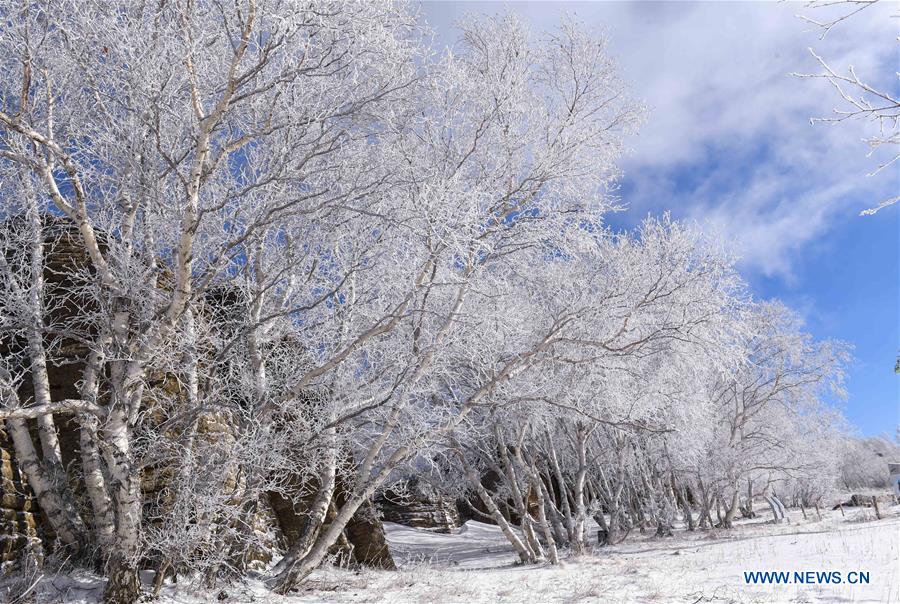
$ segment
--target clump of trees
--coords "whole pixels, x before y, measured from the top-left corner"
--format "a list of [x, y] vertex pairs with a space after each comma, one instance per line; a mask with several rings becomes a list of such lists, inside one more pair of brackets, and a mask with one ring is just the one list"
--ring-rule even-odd
[[888, 463], [900, 463], [900, 443], [881, 437], [872, 437], [868, 438], [849, 438], [845, 441], [843, 454], [840, 459], [841, 463], [839, 483], [842, 488], [848, 491], [859, 489], [883, 489], [890, 486]]
[[[841, 425], [822, 395], [840, 388], [847, 353], [840, 343], [812, 341], [787, 307], [751, 299], [726, 252], [698, 232], [667, 218], [649, 219], [631, 233], [605, 228], [603, 214], [615, 208], [616, 160], [644, 114], [619, 78], [602, 37], [568, 20], [552, 33], [536, 35], [510, 16], [465, 21], [455, 51], [435, 55], [415, 14], [404, 3], [261, 0], [153, 3], [62, 0], [49, 4], [3, 2], [0, 32], [0, 213], [1, 415], [42, 511], [71, 559], [103, 571], [108, 601], [136, 601], [141, 566], [203, 576], [208, 585], [243, 575], [256, 539], [252, 519], [266, 494], [303, 483], [308, 517], [304, 529], [271, 572], [271, 589], [286, 593], [322, 564], [352, 517], [393, 475], [428, 464], [504, 530], [523, 562], [558, 561], [562, 550], [583, 552], [590, 519], [616, 544], [635, 527], [670, 534], [677, 513], [691, 526], [729, 525], [760, 494], [777, 504], [786, 485], [807, 485], [813, 502]], [[80, 437], [78, 464], [61, 463], [59, 421], [75, 422]], [[48, 376], [60, 365], [77, 372], [78, 397], [54, 397]], [[145, 502], [140, 482], [151, 474], [165, 484], [157, 500]], [[55, 248], [80, 249], [64, 267], [53, 263]]]

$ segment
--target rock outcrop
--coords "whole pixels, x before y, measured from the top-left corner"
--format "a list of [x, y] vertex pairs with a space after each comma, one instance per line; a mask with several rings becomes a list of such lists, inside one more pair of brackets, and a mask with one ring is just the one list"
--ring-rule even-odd
[[[11, 563], [26, 555], [42, 560], [46, 549], [52, 546], [54, 536], [41, 518], [40, 511], [25, 475], [21, 474], [15, 460], [14, 448], [0, 423], [0, 563]], [[80, 314], [95, 308], [96, 302], [70, 293], [78, 290], [76, 281], [90, 274], [90, 263], [77, 230], [64, 218], [44, 216], [46, 297], [58, 301], [48, 305], [48, 321], [56, 324], [77, 323]], [[281, 497], [271, 493], [266, 501], [260, 501], [252, 528], [261, 547], [260, 551], [246, 552], [244, 557], [254, 566], [262, 567], [276, 555], [280, 544], [295, 537], [305, 518], [302, 497]], [[340, 542], [345, 553], [359, 563], [384, 568], [395, 568], [385, 540], [383, 527], [371, 504], [366, 504], [353, 518]], [[81, 378], [86, 349], [81, 341], [63, 339], [53, 348], [56, 361], [48, 364], [51, 400], [80, 397], [76, 385]], [[144, 467], [141, 477], [145, 522], [148, 526], [164, 516], [171, 503], [166, 491], [178, 471], [177, 464], [164, 460]], [[149, 376], [143, 404], [150, 412], [148, 420], [158, 427], [168, 420], [169, 408], [183, 397], [181, 381], [175, 376], [158, 372]], [[227, 288], [217, 288], [207, 292], [200, 314], [208, 313], [218, 329], [229, 329], [232, 323], [239, 324], [244, 305], [239, 291]], [[197, 417], [197, 444], [221, 447], [233, 442], [238, 428], [222, 413], [204, 412]], [[80, 476], [80, 425], [72, 416], [55, 416], [64, 466], [72, 468], [72, 477]], [[0, 333], [0, 355], [12, 358], [12, 352], [24, 350], [19, 336]], [[34, 392], [26, 369], [17, 393], [21, 401], [33, 400]], [[71, 484], [77, 507], [88, 513], [90, 507], [83, 485]], [[236, 476], [221, 476], [224, 492], [237, 491]], [[303, 484], [296, 484], [296, 493], [302, 492]], [[339, 505], [344, 495], [340, 491], [336, 498]], [[168, 281], [164, 273], [160, 283]]]
[[43, 557], [42, 543], [38, 532], [39, 522], [37, 507], [32, 492], [25, 479], [20, 473], [15, 461], [12, 444], [4, 430], [0, 429], [0, 568], [17, 561], [24, 552], [39, 560]]
[[375, 501], [381, 512], [383, 520], [417, 528], [423, 528], [448, 533], [460, 526], [460, 518], [455, 501], [447, 499], [431, 484], [416, 478], [412, 478], [382, 492]]

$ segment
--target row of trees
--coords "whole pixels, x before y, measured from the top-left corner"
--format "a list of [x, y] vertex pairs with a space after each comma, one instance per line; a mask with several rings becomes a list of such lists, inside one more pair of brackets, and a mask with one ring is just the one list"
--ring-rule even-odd
[[[47, 3], [0, 2], [0, 195], [2, 200], [0, 412], [43, 514], [73, 559], [105, 569], [108, 601], [132, 602], [141, 592], [137, 569], [147, 563], [203, 574], [211, 582], [243, 573], [255, 538], [252, 519], [265, 494], [303, 484], [308, 517], [304, 530], [272, 572], [272, 589], [287, 592], [320, 565], [356, 511], [393, 477], [427, 465], [503, 527], [523, 561], [558, 560], [560, 547], [585, 550], [585, 526], [592, 517], [615, 543], [637, 522], [670, 530], [678, 508], [693, 523], [730, 525], [746, 495], [774, 495], [775, 485], [804, 485], [814, 505], [840, 423], [820, 397], [840, 384], [847, 352], [837, 343], [811, 341], [788, 308], [750, 299], [726, 252], [680, 223], [649, 219], [631, 233], [613, 233], [602, 220], [614, 208], [615, 162], [644, 113], [619, 80], [602, 38], [571, 22], [538, 37], [510, 16], [466, 21], [455, 51], [435, 55], [415, 14], [404, 4], [381, 2], [55, 0]], [[58, 421], [77, 426], [78, 463], [62, 463]], [[50, 376], [61, 365], [75, 371], [78, 396], [55, 397]], [[146, 502], [140, 483], [152, 474], [166, 485], [156, 501]], [[58, 250], [81, 250], [60, 264]], [[224, 427], [211, 439], [210, 421]]]
[[[703, 318], [708, 324], [677, 325], [658, 342], [656, 349], [580, 357], [568, 348], [534, 376], [540, 382], [506, 394], [509, 398], [471, 419], [464, 436], [452, 445], [471, 483], [467, 485], [515, 546], [523, 561], [557, 560], [556, 546], [567, 546], [577, 553], [587, 548], [586, 521], [592, 518], [601, 529], [601, 543], [619, 543], [634, 526], [655, 528], [658, 536], [670, 536], [677, 515], [688, 528], [717, 526], [731, 529], [735, 515], [752, 516], [754, 498], [762, 496], [769, 501], [776, 519], [785, 518], [781, 498], [800, 496], [801, 504], [814, 508], [835, 489], [844, 439], [839, 416], [818, 401], [826, 389], [838, 386], [845, 352], [834, 343], [816, 343], [797, 330], [796, 321], [785, 307], [773, 303], [753, 304], [739, 298], [723, 299], [729, 306]], [[482, 485], [487, 474], [498, 483], [489, 493]], [[506, 527], [508, 518], [515, 518], [522, 535]], [[550, 375], [561, 380], [553, 387]]]

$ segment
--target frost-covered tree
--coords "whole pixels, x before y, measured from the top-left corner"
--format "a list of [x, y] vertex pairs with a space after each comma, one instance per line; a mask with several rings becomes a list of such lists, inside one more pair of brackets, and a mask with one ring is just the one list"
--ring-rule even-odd
[[357, 465], [354, 491], [328, 528], [311, 545], [289, 551], [277, 587], [283, 592], [317, 566], [355, 510], [399, 467], [437, 435], [447, 434], [506, 383], [532, 365], [575, 320], [566, 311], [543, 308], [539, 275], [551, 271], [550, 258], [566, 252], [581, 217], [596, 223], [611, 203], [604, 193], [616, 173], [614, 161], [620, 149], [622, 136], [633, 128], [640, 115], [639, 107], [627, 99], [603, 44], [567, 22], [558, 34], [536, 38], [511, 16], [465, 23], [457, 53], [442, 58], [424, 92], [427, 109], [398, 148], [397, 164], [408, 168], [409, 188], [397, 202], [412, 203], [394, 214], [397, 224], [377, 237], [396, 237], [391, 256], [359, 278], [373, 294], [364, 303], [382, 306], [385, 300], [397, 300], [395, 326], [336, 370], [335, 395], [341, 403], [334, 424], [360, 424], [354, 431]]
[[[587, 521], [594, 516], [616, 542], [627, 513], [645, 513], [656, 521], [665, 516], [670, 527], [675, 499], [663, 434], [687, 430], [703, 413], [690, 393], [691, 364], [704, 359], [704, 350], [724, 334], [721, 318], [729, 315], [737, 284], [726, 257], [700, 240], [695, 232], [665, 221], [647, 221], [635, 235], [580, 230], [584, 248], [554, 255], [547, 278], [567, 277], [546, 290], [545, 311], [556, 308], [568, 322], [524, 372], [495, 390], [491, 401], [467, 420], [468, 434], [455, 434], [454, 447], [465, 467], [475, 496], [499, 525], [518, 524], [522, 535], [503, 529], [524, 562], [557, 558], [556, 545], [585, 552]], [[493, 487], [481, 484], [485, 471], [497, 478]], [[632, 506], [642, 497], [639, 511]], [[611, 516], [607, 523], [601, 509]]]
[[[832, 86], [841, 102], [830, 117], [812, 118], [813, 123], [819, 122], [835, 124], [848, 120], [865, 120], [873, 123], [878, 131], [864, 140], [870, 149], [869, 156], [884, 150], [889, 153], [868, 176], [873, 176], [895, 164], [900, 157], [900, 99], [895, 91], [898, 75], [894, 69], [885, 74], [890, 81], [882, 81], [877, 74], [859, 75], [851, 64], [845, 72], [835, 68], [825, 59], [810, 48], [810, 52], [822, 69], [818, 74], [793, 74], [799, 77], [824, 79]], [[831, 30], [854, 18], [858, 14], [877, 5], [880, 0], [814, 0], [806, 3], [806, 14], [799, 15], [801, 19], [821, 30], [820, 40], [825, 38]], [[880, 201], [876, 206], [862, 211], [861, 216], [871, 215], [900, 201], [897, 196]], [[900, 14], [895, 13], [889, 16], [896, 19]]]
[[[396, 475], [430, 464], [503, 529], [524, 563], [584, 552], [591, 517], [614, 544], [635, 527], [670, 534], [679, 506], [687, 517], [699, 500], [701, 521], [720, 500], [732, 516], [745, 480], [778, 484], [801, 475], [797, 459], [821, 450], [827, 415], [818, 403], [824, 385], [839, 377], [840, 347], [810, 341], [783, 306], [750, 302], [727, 254], [700, 234], [665, 217], [618, 234], [604, 227], [625, 136], [636, 129], [643, 112], [620, 80], [601, 37], [568, 20], [552, 33], [536, 34], [508, 15], [463, 21], [454, 51], [434, 54], [414, 13], [405, 3], [262, 0], [144, 3], [64, 0], [51, 6], [2, 2], [0, 109], [0, 348], [0, 413], [43, 514], [72, 560], [104, 570], [110, 602], [136, 601], [139, 566], [201, 576], [208, 585], [243, 575], [251, 548], [264, 546], [253, 520], [272, 492], [305, 508], [305, 524], [269, 576], [272, 589], [287, 593], [323, 563], [355, 514]], [[79, 460], [64, 465], [57, 436], [62, 420], [79, 431]], [[76, 373], [77, 396], [54, 396], [50, 373], [63, 365]]]
[[842, 446], [836, 449], [840, 476], [838, 483], [842, 489], [847, 490], [873, 488], [883, 488], [889, 485], [889, 474], [888, 463], [896, 463], [900, 458], [900, 446], [895, 442], [883, 437], [867, 438], [859, 438], [849, 437], [843, 440]]
[[[315, 434], [328, 444], [339, 431], [353, 434], [359, 486], [328, 531], [313, 537], [309, 551], [292, 551], [280, 583], [286, 587], [319, 563], [353, 511], [432, 428], [427, 417], [411, 425], [426, 430], [406, 441], [394, 437], [403, 415], [435, 381], [440, 351], [457, 335], [468, 297], [502, 294], [505, 269], [580, 212], [596, 218], [610, 203], [602, 193], [613, 177], [622, 136], [639, 120], [639, 107], [626, 99], [602, 44], [571, 24], [538, 41], [511, 18], [472, 22], [464, 28], [461, 51], [432, 63], [411, 12], [397, 3], [305, 3], [248, 1], [234, 4], [179, 2], [156, 5], [86, 2], [4, 7], [3, 54], [5, 78], [0, 96], [0, 155], [6, 180], [31, 182], [27, 249], [38, 250], [45, 231], [37, 226], [41, 216], [53, 216], [75, 231], [88, 259], [81, 271], [98, 311], [82, 336], [85, 355], [79, 400], [47, 401], [39, 369], [54, 350], [40, 350], [40, 284], [19, 293], [28, 317], [14, 326], [33, 344], [25, 361], [37, 386], [34, 401], [17, 399], [24, 372], [5, 374], [6, 420], [39, 419], [45, 453], [29, 475], [62, 541], [77, 549], [90, 525], [109, 562], [107, 598], [126, 601], [135, 597], [142, 536], [140, 475], [147, 459], [158, 459], [147, 418], [150, 377], [171, 372], [183, 386], [171, 412], [178, 421], [178, 446], [193, 447], [197, 409], [241, 407], [238, 429], [244, 435], [309, 406], [308, 391], [324, 388], [331, 403], [318, 414]], [[84, 462], [93, 509], [89, 523], [66, 506], [54, 462], [51, 413], [79, 413], [87, 450], [101, 451]], [[206, 301], [219, 292], [244, 309], [229, 333], [204, 328]], [[280, 343], [288, 334], [299, 345], [301, 361], [284, 381], [272, 380]], [[470, 395], [470, 408], [525, 361], [510, 358]], [[517, 326], [523, 355], [538, 350], [559, 327], [551, 325], [531, 339]], [[236, 463], [251, 493], [259, 489], [258, 465]], [[4, 218], [15, 217], [20, 190], [6, 187]], [[20, 437], [16, 455], [26, 461], [35, 456]], [[324, 464], [322, 485], [332, 485], [333, 462]], [[332, 495], [323, 487], [315, 507], [325, 509]], [[324, 459], [336, 459], [336, 445], [324, 445]]]
[[831, 411], [820, 408], [822, 398], [831, 394], [842, 395], [843, 368], [847, 360], [845, 346], [838, 342], [816, 342], [801, 331], [797, 317], [780, 303], [766, 302], [749, 305], [741, 319], [743, 331], [737, 333], [741, 361], [730, 372], [711, 376], [706, 396], [714, 403], [719, 423], [710, 443], [713, 463], [711, 477], [713, 492], [724, 511], [722, 525], [729, 527], [737, 511], [745, 484], [749, 500], [759, 493], [770, 497], [774, 485], [781, 479], [792, 474], [814, 472], [814, 463], [806, 454], [804, 433], [809, 430], [827, 430], [833, 423]]
[[[85, 411], [82, 433], [105, 457], [86, 483], [95, 506], [91, 524], [109, 560], [109, 599], [132, 601], [139, 588], [136, 569], [141, 534], [140, 457], [135, 438], [141, 430], [147, 381], [154, 365], [174, 362], [171, 354], [193, 339], [197, 306], [205, 293], [252, 263], [261, 266], [252, 275], [251, 321], [239, 330], [251, 349], [267, 319], [290, 305], [321, 305], [334, 276], [315, 269], [328, 256], [321, 246], [336, 241], [330, 225], [379, 212], [372, 207], [395, 183], [371, 138], [392, 136], [406, 95], [417, 80], [421, 47], [412, 15], [390, 3], [316, 4], [249, 1], [232, 4], [213, 2], [134, 3], [62, 2], [50, 5], [6, 3], [0, 45], [5, 76], [0, 93], [0, 159], [4, 173], [4, 219], [14, 215], [19, 191], [7, 183], [25, 180], [33, 183], [36, 212], [59, 217], [77, 231], [90, 263], [84, 268], [101, 312], [89, 334], [80, 402], [34, 400], [27, 410], [7, 411], [48, 423], [46, 412]], [[84, 524], [56, 510], [57, 490], [37, 488], [38, 498], [64, 543], [78, 549]], [[272, 267], [252, 253], [273, 240], [281, 249], [282, 265]], [[306, 278], [305, 299], [288, 297], [291, 278]], [[308, 382], [343, 354], [340, 348], [311, 369]], [[53, 484], [44, 467], [28, 474], [33, 484]], [[27, 446], [21, 438], [16, 455], [28, 460]], [[27, 403], [9, 399], [10, 409]], [[191, 404], [205, 404], [189, 393]]]

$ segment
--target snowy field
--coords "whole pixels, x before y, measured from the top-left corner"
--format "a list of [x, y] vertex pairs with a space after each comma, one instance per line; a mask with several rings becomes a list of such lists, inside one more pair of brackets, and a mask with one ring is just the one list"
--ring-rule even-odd
[[[856, 521], [842, 522], [839, 513], [820, 522], [802, 523], [802, 516], [792, 525], [745, 524], [733, 531], [701, 532], [660, 540], [638, 535], [621, 545], [577, 560], [568, 560], [562, 568], [516, 566], [515, 556], [496, 527], [471, 521], [456, 535], [440, 535], [390, 524], [390, 541], [404, 569], [397, 573], [331, 573], [317, 578], [319, 590], [305, 595], [301, 601], [411, 602], [875, 602], [900, 602], [898, 550], [900, 519], [896, 516], [880, 521], [864, 521], [865, 511], [853, 510], [847, 517], [861, 517]], [[758, 570], [809, 570], [870, 571], [869, 585], [747, 586], [742, 572]]]
[[[625, 543], [576, 559], [568, 558], [562, 566], [521, 566], [497, 527], [472, 521], [449, 536], [387, 523], [390, 545], [401, 569], [397, 572], [331, 569], [315, 572], [304, 591], [285, 597], [275, 596], [256, 580], [209, 594], [199, 594], [182, 581], [178, 586], [166, 585], [159, 602], [189, 604], [220, 601], [290, 603], [335, 602], [449, 603], [504, 602], [660, 602], [709, 603], [900, 602], [900, 505], [884, 511], [885, 519], [875, 520], [870, 509], [847, 509], [845, 518], [837, 511], [823, 512], [823, 520], [803, 519], [799, 511], [792, 510], [790, 525], [767, 524], [767, 514], [756, 520], [740, 522], [733, 531], [678, 531], [675, 537], [661, 540], [634, 532]], [[869, 585], [746, 585], [744, 571], [840, 571], [845, 579], [850, 571], [869, 572]], [[49, 601], [91, 602], [99, 592], [99, 584], [88, 580], [56, 579], [58, 590]]]

